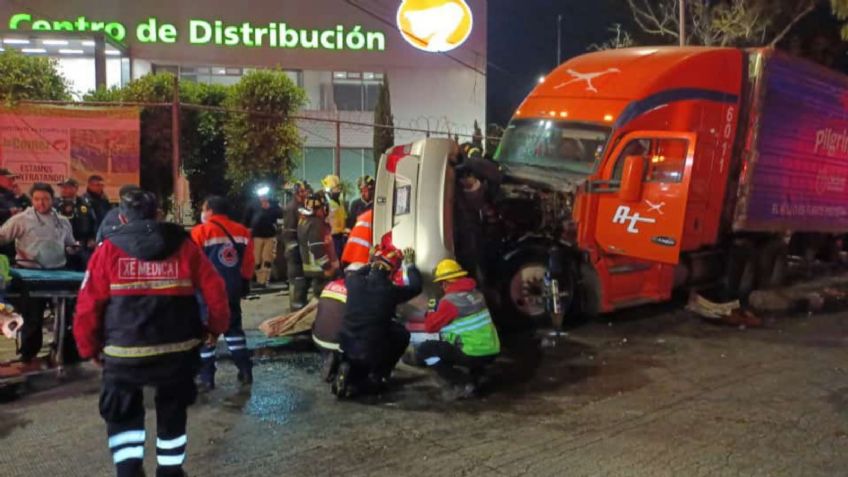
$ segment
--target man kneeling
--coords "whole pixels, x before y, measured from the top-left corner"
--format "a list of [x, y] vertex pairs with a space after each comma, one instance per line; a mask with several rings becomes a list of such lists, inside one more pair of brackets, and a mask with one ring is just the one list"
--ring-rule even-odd
[[434, 368], [440, 378], [451, 387], [457, 397], [466, 398], [472, 397], [476, 393], [480, 378], [486, 366], [494, 361], [500, 350], [500, 344], [497, 332], [481, 292], [477, 290], [475, 281], [467, 276], [468, 274], [455, 260], [445, 259], [440, 262], [436, 268], [434, 282], [441, 283], [444, 295], [435, 311], [426, 315], [425, 328], [428, 333], [440, 333], [440, 340], [426, 341], [419, 346], [416, 354], [423, 363]]

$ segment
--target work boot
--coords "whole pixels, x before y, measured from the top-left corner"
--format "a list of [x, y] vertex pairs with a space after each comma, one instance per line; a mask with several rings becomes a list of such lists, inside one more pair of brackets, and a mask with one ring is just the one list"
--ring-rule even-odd
[[321, 372], [321, 376], [324, 381], [331, 384], [334, 380], [338, 371], [339, 365], [339, 355], [335, 352], [326, 352], [322, 363]]
[[294, 279], [292, 290], [290, 293], [290, 308], [291, 312], [298, 311], [306, 306], [308, 295], [308, 284], [305, 277], [299, 277]]
[[342, 362], [339, 369], [331, 389], [338, 399], [344, 399], [352, 397], [353, 393], [353, 388], [350, 382], [351, 372], [351, 365], [347, 362]]
[[238, 382], [243, 386], [249, 386], [253, 384], [253, 376], [252, 369], [246, 369], [246, 370], [238, 372], [237, 377]]

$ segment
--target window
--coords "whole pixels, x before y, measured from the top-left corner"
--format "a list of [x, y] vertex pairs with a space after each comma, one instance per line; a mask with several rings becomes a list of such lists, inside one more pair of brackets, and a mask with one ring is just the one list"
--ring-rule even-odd
[[333, 94], [336, 109], [342, 111], [374, 111], [379, 94], [379, 90], [383, 79], [383, 73], [366, 72], [362, 73], [356, 72], [333, 72]]
[[646, 169], [645, 182], [654, 182], [673, 183], [682, 181], [688, 149], [688, 141], [681, 139], [636, 139], [629, 142], [617, 159], [611, 180], [620, 182], [625, 160], [629, 156], [642, 156], [645, 161]]
[[[157, 66], [157, 71], [169, 71], [175, 74], [179, 73], [181, 80], [186, 81], [208, 84], [232, 85], [237, 83], [244, 75], [256, 69], [248, 68], [217, 66], [199, 66], [195, 67], [187, 66], [183, 67], [171, 66], [165, 67]], [[298, 86], [302, 87], [302, 77], [301, 72], [284, 70], [283, 73], [287, 76]], [[167, 68], [167, 70], [163, 70], [159, 68]]]

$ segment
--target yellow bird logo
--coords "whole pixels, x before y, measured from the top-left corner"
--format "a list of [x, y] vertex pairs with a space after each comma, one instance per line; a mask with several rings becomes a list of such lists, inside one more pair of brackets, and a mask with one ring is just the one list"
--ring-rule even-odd
[[430, 52], [444, 52], [452, 50], [462, 45], [471, 33], [473, 22], [473, 16], [470, 8], [464, 0], [403, 0], [397, 14], [398, 27], [405, 40], [413, 46], [419, 49]]

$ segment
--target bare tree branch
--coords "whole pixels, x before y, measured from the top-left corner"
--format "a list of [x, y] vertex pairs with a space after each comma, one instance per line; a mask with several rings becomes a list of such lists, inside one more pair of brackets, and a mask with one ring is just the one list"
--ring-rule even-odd
[[806, 8], [799, 12], [789, 23], [772, 41], [768, 46], [773, 47], [781, 40], [785, 37], [797, 23], [814, 10], [816, 6], [816, 1], [810, 1]]

